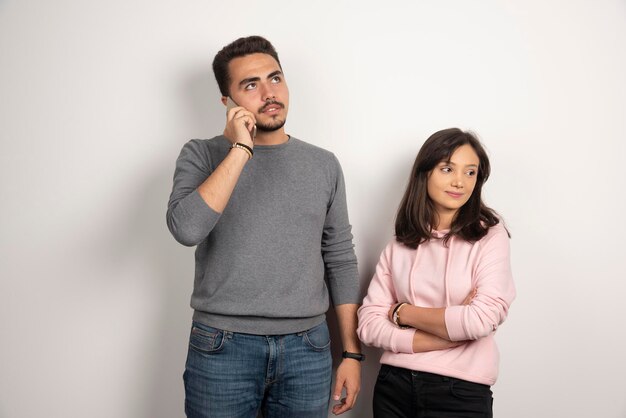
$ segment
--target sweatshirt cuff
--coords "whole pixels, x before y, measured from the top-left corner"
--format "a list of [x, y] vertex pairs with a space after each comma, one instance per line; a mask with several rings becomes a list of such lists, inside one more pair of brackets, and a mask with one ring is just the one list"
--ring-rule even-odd
[[467, 306], [451, 306], [446, 308], [445, 313], [445, 324], [447, 329], [448, 335], [451, 341], [462, 341], [468, 339], [467, 334], [463, 326], [463, 314]]
[[415, 333], [415, 329], [409, 328], [411, 329], [396, 329], [393, 338], [395, 342], [395, 351], [399, 353], [413, 354], [413, 338]]

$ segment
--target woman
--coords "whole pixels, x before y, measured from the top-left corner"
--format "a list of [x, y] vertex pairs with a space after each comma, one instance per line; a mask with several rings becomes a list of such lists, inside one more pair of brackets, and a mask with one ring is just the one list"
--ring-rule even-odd
[[359, 335], [364, 344], [384, 348], [373, 400], [375, 417], [492, 417], [492, 393], [489, 387], [496, 382], [498, 370], [498, 352], [494, 338], [497, 327], [505, 320], [509, 307], [516, 295], [510, 269], [508, 233], [496, 214], [481, 201], [481, 187], [490, 174], [490, 164], [486, 153], [479, 141], [472, 134], [453, 128], [436, 132], [424, 143], [417, 156], [407, 188], [398, 211], [395, 227], [396, 237], [383, 251], [359, 314]]

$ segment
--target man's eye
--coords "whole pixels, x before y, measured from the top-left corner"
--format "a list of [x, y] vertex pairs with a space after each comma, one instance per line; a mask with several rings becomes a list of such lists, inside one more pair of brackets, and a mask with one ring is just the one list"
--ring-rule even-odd
[[251, 90], [255, 88], [256, 88], [256, 83], [250, 83], [245, 86], [245, 90]]
[[278, 76], [274, 76], [276, 77], [273, 77], [271, 81], [275, 84], [280, 82], [281, 80], [282, 79]]

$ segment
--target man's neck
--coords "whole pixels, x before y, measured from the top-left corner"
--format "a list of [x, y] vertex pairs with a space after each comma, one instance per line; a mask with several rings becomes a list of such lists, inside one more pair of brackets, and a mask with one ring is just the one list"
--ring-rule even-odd
[[258, 131], [255, 139], [254, 140], [254, 145], [278, 145], [287, 142], [289, 139], [289, 137], [282, 128], [276, 131], [266, 132]]

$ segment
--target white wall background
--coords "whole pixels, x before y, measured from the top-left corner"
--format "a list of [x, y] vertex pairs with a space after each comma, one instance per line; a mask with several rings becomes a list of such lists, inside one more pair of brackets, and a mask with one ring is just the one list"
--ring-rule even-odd
[[[380, 251], [391, 236], [394, 213], [419, 146], [432, 132], [452, 125], [476, 130], [490, 151], [494, 172], [486, 187], [487, 202], [504, 215], [512, 232], [513, 263], [519, 296], [498, 336], [502, 353], [501, 376], [494, 389], [496, 417], [626, 417], [623, 377], [626, 373], [624, 249], [626, 102], [626, 2], [620, 0], [351, 1], [281, 2], [154, 1], [0, 0], [0, 417], [170, 418], [183, 416], [182, 377], [191, 312], [188, 306], [192, 283], [193, 250], [177, 245], [165, 227], [165, 212], [175, 160], [182, 145], [191, 138], [212, 136], [222, 131], [223, 110], [210, 67], [214, 54], [225, 44], [242, 35], [262, 34], [278, 48], [292, 96], [287, 132], [335, 152], [344, 166], [363, 289], [367, 286]], [[370, 417], [371, 392], [377, 371], [377, 351], [370, 349], [358, 406], [345, 417]]]

